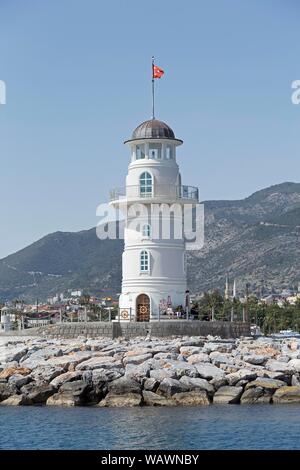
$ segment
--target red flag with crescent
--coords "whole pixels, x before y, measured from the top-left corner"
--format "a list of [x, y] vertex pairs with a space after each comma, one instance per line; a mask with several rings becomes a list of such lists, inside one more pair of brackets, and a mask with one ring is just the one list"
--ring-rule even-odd
[[154, 80], [156, 78], [161, 78], [164, 74], [164, 70], [163, 70], [159, 67], [155, 65], [153, 65], [153, 76]]

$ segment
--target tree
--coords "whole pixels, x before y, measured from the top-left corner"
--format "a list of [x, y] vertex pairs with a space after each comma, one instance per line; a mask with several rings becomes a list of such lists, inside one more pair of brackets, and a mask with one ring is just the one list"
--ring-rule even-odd
[[223, 310], [224, 300], [222, 296], [218, 290], [214, 290], [213, 292], [205, 292], [203, 296], [199, 299], [198, 304], [198, 310], [200, 319], [207, 318], [211, 318], [212, 310], [214, 307], [215, 314], [215, 318], [218, 318], [218, 314], [219, 316]]

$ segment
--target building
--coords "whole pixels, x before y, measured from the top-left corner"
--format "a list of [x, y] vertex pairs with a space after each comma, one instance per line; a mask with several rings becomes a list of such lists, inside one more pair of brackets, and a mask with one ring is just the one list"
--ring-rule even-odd
[[10, 309], [6, 306], [4, 306], [1, 310], [0, 328], [0, 332], [1, 331], [7, 332], [11, 330], [11, 313]]
[[[130, 148], [131, 156], [126, 179], [126, 186], [124, 190], [113, 192], [111, 204], [125, 212], [124, 249], [122, 260], [122, 292], [119, 299], [119, 320], [124, 321], [132, 319], [138, 321], [145, 321], [156, 320], [167, 309], [185, 306], [187, 294], [187, 290], [185, 258], [185, 243], [182, 231], [183, 227], [182, 212], [183, 204], [198, 203], [198, 188], [182, 185], [177, 158], [177, 148], [184, 142], [176, 137], [173, 131], [166, 123], [153, 118], [140, 124], [134, 131], [131, 138], [125, 142]], [[173, 223], [181, 227], [181, 236], [174, 235], [175, 229], [173, 224], [173, 233], [166, 234], [159, 228], [170, 222], [170, 208], [175, 208], [182, 211], [175, 212]], [[136, 222], [137, 207], [140, 203], [142, 209], [139, 213], [139, 223]], [[167, 212], [157, 212], [158, 208], [162, 208], [162, 203]]]

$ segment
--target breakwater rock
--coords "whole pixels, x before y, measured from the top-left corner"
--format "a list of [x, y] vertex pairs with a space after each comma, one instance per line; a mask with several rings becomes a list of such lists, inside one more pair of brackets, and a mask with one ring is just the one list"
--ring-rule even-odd
[[92, 339], [81, 338], [75, 339], [18, 338], [6, 337], [0, 346], [0, 406], [11, 405], [84, 406], [91, 405], [105, 407], [138, 406], [200, 406], [212, 404], [300, 403], [300, 339], [244, 338], [226, 340], [215, 337], [175, 337], [170, 339], [152, 338], [136, 338], [131, 340]]

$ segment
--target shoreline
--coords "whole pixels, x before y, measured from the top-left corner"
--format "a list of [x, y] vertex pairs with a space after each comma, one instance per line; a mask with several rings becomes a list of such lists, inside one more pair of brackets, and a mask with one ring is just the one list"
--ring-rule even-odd
[[271, 404], [300, 403], [300, 338], [273, 339], [268, 337], [229, 339], [214, 337], [135, 338], [130, 340], [102, 338], [57, 339], [40, 337], [16, 337], [2, 336], [0, 340], [0, 406], [28, 406], [32, 405], [121, 407], [144, 406], [207, 406], [213, 404]]

